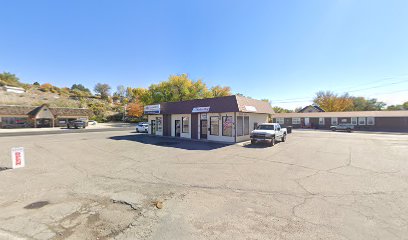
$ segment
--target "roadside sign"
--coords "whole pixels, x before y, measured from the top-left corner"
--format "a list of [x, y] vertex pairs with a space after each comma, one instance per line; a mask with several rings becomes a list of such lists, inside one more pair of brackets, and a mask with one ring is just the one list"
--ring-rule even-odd
[[24, 148], [22, 147], [16, 147], [11, 149], [12, 164], [12, 168], [14, 169], [16, 168], [20, 168], [25, 166], [25, 161]]
[[144, 114], [160, 114], [160, 104], [156, 104], [158, 105], [150, 105], [144, 106]]

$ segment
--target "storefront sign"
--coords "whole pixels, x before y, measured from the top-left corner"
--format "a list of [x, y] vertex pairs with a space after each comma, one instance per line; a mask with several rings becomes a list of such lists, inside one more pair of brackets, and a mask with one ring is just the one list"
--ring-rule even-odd
[[195, 107], [194, 109], [193, 107], [192, 113], [209, 112], [210, 108], [211, 107]]
[[24, 167], [25, 165], [25, 161], [24, 148], [22, 147], [15, 147], [17, 148], [12, 148], [11, 151], [12, 163], [12, 167], [13, 169], [18, 168]]
[[158, 105], [148, 105], [144, 107], [144, 114], [160, 114], [160, 104], [156, 104]]
[[245, 110], [251, 112], [255, 112], [258, 110], [253, 106], [245, 106]]

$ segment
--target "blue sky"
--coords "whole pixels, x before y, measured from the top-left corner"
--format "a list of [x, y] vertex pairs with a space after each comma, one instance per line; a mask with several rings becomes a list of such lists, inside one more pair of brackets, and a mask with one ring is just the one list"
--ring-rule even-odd
[[209, 85], [229, 85], [234, 92], [257, 98], [269, 98], [276, 105], [291, 108], [307, 105], [317, 90], [350, 91], [354, 95], [377, 98], [391, 104], [408, 100], [408, 1], [351, 0], [233, 1], [208, 0], [198, 1], [140, 1], [130, 0], [106, 1], [102, 0], [86, 1], [25, 1], [1, 0], [0, 71], [8, 71], [16, 74], [25, 82], [49, 82], [59, 86], [69, 86], [79, 82], [92, 89], [97, 82], [108, 83], [114, 88], [118, 85], [137, 87], [147, 87], [152, 83], [166, 80], [170, 74], [187, 73], [194, 79], [202, 79]]

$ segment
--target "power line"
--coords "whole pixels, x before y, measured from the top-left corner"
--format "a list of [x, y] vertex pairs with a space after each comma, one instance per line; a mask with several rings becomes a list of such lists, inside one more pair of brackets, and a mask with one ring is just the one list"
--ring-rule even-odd
[[[353, 90], [345, 91], [346, 92], [356, 92], [368, 90], [377, 88], [386, 87], [392, 85], [394, 85], [402, 83], [408, 82], [408, 79], [404, 79], [406, 80], [390, 83], [384, 84], [376, 86], [365, 88]], [[299, 102], [303, 102], [307, 100], [310, 100], [310, 97], [304, 97], [300, 98], [283, 99], [279, 100], [271, 100], [272, 102], [279, 103], [284, 103]], [[291, 100], [300, 100], [298, 101], [289, 101]], [[301, 101], [302, 100], [304, 101]]]

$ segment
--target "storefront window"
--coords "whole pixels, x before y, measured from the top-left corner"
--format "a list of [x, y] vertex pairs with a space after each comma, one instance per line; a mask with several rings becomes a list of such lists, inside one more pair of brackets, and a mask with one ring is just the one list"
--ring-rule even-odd
[[219, 117], [210, 117], [210, 135], [214, 135], [218, 136], [219, 134]]
[[16, 127], [25, 127], [28, 123], [28, 118], [10, 117], [2, 117], [2, 118], [3, 125], [12, 125]]
[[224, 116], [223, 118], [222, 116], [223, 128], [222, 135], [225, 136], [232, 136], [233, 119], [233, 117], [231, 116]]
[[236, 125], [237, 132], [237, 136], [243, 136], [243, 117], [241, 116], [237, 116], [237, 127]]
[[334, 125], [338, 125], [338, 118], [334, 117], [332, 117], [331, 120], [331, 124]]
[[319, 118], [319, 125], [325, 125], [325, 119], [323, 118]]
[[162, 117], [156, 117], [156, 123], [157, 131], [160, 131], [161, 133], [162, 129]]
[[276, 118], [276, 123], [280, 124], [284, 124], [284, 118]]
[[292, 124], [300, 124], [301, 122], [300, 118], [292, 118]]
[[367, 125], [375, 125], [375, 122], [374, 117], [367, 117]]
[[366, 125], [366, 118], [364, 117], [359, 117], [358, 120], [358, 124], [361, 125]]
[[351, 120], [351, 124], [353, 125], [357, 125], [357, 118], [356, 117], [352, 117]]
[[[244, 135], [249, 135], [249, 116], [245, 116], [244, 119]], [[255, 130], [258, 124], [256, 123], [254, 123], [254, 128]]]
[[182, 117], [182, 133], [189, 133], [189, 117]]

